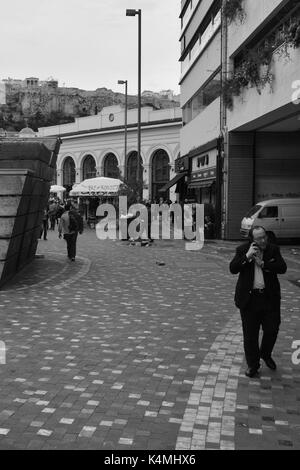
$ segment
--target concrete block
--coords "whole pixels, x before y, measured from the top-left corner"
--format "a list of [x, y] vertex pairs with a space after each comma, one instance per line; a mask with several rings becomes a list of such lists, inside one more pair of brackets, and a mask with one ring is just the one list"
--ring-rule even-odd
[[0, 161], [9, 159], [16, 168], [20, 168], [20, 162], [28, 160], [34, 160], [46, 163], [48, 165], [51, 158], [52, 152], [44, 145], [40, 141], [33, 142], [32, 140], [26, 141], [16, 141], [16, 139], [13, 143], [10, 141], [2, 141], [0, 148]]
[[5, 262], [0, 260], [0, 284], [1, 286], [1, 281], [2, 275], [4, 268], [4, 266]]
[[7, 258], [8, 258], [19, 252], [22, 242], [23, 234], [19, 235], [19, 236], [8, 239], [0, 239], [0, 260], [3, 261]]
[[15, 254], [9, 258], [5, 261], [3, 270], [2, 274], [2, 278], [0, 279], [0, 283], [4, 281], [12, 278], [15, 274], [17, 272], [18, 254]]
[[27, 211], [30, 200], [27, 195], [27, 199], [23, 198], [22, 205], [22, 207], [21, 204], [21, 196], [1, 196], [0, 194], [0, 215], [1, 217], [6, 216], [16, 216], [18, 212], [20, 206], [23, 208], [23, 213], [26, 213]]
[[10, 278], [19, 270], [34, 258], [38, 244], [37, 240], [40, 235], [44, 208], [46, 207], [50, 188], [50, 182], [53, 178], [60, 141], [55, 138], [42, 139], [36, 138], [28, 139], [9, 138], [0, 140], [0, 285]]
[[12, 174], [12, 172], [2, 172], [0, 168], [0, 195], [21, 195], [23, 192], [24, 187], [27, 175], [27, 172], [22, 171], [22, 174], [16, 175]]
[[12, 217], [0, 217], [0, 238], [9, 238], [20, 234], [24, 231], [25, 231], [27, 215], [22, 215], [24, 216]]
[[[27, 169], [33, 171], [36, 177], [49, 181], [51, 180], [53, 174], [53, 170], [43, 163], [38, 160], [22, 160], [18, 162], [18, 168], [25, 170]], [[10, 169], [12, 168], [12, 164], [11, 160], [0, 160], [0, 162], [1, 168], [6, 169], [4, 168]]]

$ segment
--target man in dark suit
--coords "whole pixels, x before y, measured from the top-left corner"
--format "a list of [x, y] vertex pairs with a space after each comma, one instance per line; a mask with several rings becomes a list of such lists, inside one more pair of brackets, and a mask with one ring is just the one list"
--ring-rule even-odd
[[[262, 358], [270, 369], [275, 370], [276, 364], [272, 357], [272, 353], [278, 334], [280, 323], [280, 304], [281, 300], [280, 285], [276, 274], [284, 274], [287, 269], [286, 263], [282, 257], [278, 246], [269, 243], [265, 229], [259, 226], [255, 226], [250, 231], [249, 235], [250, 241], [238, 247], [234, 258], [230, 264], [230, 273], [239, 274], [235, 294], [235, 304], [240, 309], [242, 321], [244, 341], [244, 349], [248, 368], [245, 375], [252, 377], [256, 376], [260, 367], [260, 358]], [[263, 334], [261, 345], [259, 347], [259, 336], [260, 326], [262, 326]]]

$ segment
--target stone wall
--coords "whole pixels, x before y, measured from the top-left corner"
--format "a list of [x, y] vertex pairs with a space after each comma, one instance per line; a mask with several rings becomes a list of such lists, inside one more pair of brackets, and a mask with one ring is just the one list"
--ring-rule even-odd
[[48, 139], [31, 138], [22, 139], [18, 138], [8, 138], [0, 140], [0, 286], [2, 285], [34, 258], [42, 223], [43, 211], [47, 204], [49, 193], [50, 185], [55, 169], [57, 156], [60, 144], [56, 138]]

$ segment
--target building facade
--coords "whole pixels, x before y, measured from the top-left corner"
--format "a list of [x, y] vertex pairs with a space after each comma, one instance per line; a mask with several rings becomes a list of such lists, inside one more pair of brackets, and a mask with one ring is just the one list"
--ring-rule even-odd
[[[104, 176], [124, 179], [133, 186], [136, 180], [137, 166], [137, 109], [127, 110], [127, 150], [125, 156], [125, 109], [120, 106], [111, 106], [102, 109], [101, 114], [80, 118], [76, 118], [74, 123], [47, 127], [39, 129], [39, 136], [59, 136], [62, 141], [57, 161], [57, 172], [56, 183], [65, 187], [69, 191], [75, 183], [79, 183], [85, 179], [100, 176]], [[182, 124], [181, 111], [180, 107], [160, 110], [155, 110], [151, 107], [143, 107], [141, 111], [141, 150], [140, 173], [143, 177], [143, 199], [158, 200], [161, 196], [167, 199], [176, 200], [175, 185], [162, 192], [161, 191], [175, 176], [175, 161], [179, 155], [179, 147], [180, 131]]]
[[239, 2], [228, 0], [182, 0], [181, 5], [181, 53], [182, 71], [180, 80], [181, 88], [181, 104], [183, 112], [183, 127], [181, 133], [181, 157], [176, 167], [188, 172], [187, 184], [183, 188], [186, 197], [195, 199], [199, 202], [209, 202], [214, 204], [219, 234], [225, 239], [240, 239], [240, 222], [247, 211], [259, 201], [279, 197], [300, 197], [300, 78], [299, 74], [300, 54], [300, 3], [294, 0], [243, 0]]

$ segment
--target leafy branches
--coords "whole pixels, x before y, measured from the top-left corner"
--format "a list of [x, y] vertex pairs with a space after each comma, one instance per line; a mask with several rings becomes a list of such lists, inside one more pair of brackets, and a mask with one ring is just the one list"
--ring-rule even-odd
[[230, 25], [233, 22], [237, 22], [237, 20], [243, 23], [246, 17], [246, 15], [242, 4], [244, 0], [227, 0], [224, 6], [223, 13], [227, 20]]
[[271, 67], [274, 54], [283, 57], [290, 57], [290, 47], [296, 49], [300, 47], [300, 16], [292, 17], [278, 28], [275, 33], [263, 40], [256, 48], [244, 52], [243, 58], [239, 62], [234, 73], [230, 79], [226, 80], [223, 86], [223, 98], [227, 107], [231, 109], [233, 106], [233, 97], [241, 94], [244, 88], [249, 87], [256, 87], [259, 94], [266, 85], [272, 85], [275, 76], [271, 73]]

